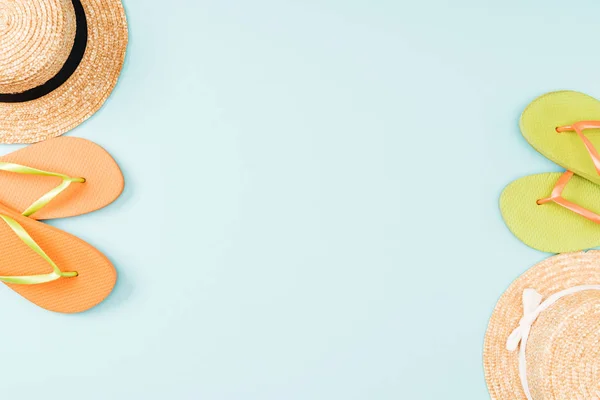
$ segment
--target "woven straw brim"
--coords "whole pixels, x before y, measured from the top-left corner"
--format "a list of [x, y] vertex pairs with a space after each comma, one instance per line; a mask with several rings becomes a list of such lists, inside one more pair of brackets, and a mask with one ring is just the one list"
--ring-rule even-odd
[[126, 16], [120, 0], [83, 0], [82, 4], [85, 11], [88, 27], [88, 37], [86, 50], [80, 65], [70, 78], [60, 87], [41, 98], [21, 103], [0, 103], [0, 143], [33, 143], [61, 135], [77, 126], [94, 114], [104, 103], [116, 85], [124, 61], [128, 38]]
[[[533, 325], [526, 352], [528, 378], [533, 399], [590, 399], [597, 398], [600, 381], [600, 291], [587, 291], [563, 298], [541, 314]], [[506, 349], [507, 338], [518, 325], [523, 313], [522, 298], [524, 289], [532, 288], [539, 292], [544, 299], [557, 292], [580, 285], [600, 285], [600, 250], [556, 255], [534, 266], [514, 281], [499, 300], [491, 317], [485, 338], [483, 356], [486, 381], [491, 398], [501, 400], [516, 400], [526, 399], [519, 377], [518, 364], [518, 351], [511, 352]]]

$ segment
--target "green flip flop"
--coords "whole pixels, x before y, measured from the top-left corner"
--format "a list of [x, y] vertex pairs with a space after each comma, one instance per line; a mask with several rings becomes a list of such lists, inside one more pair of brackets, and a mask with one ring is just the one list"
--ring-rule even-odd
[[600, 185], [600, 156], [596, 149], [600, 149], [600, 101], [583, 93], [572, 91], [559, 91], [545, 94], [535, 100], [525, 109], [520, 119], [520, 125], [521, 131], [526, 140], [539, 152], [547, 158], [566, 169], [595, 183]]
[[569, 172], [563, 173], [544, 173], [524, 177], [510, 183], [502, 192], [499, 203], [501, 212], [506, 225], [516, 237], [532, 248], [551, 253], [571, 252], [600, 246], [600, 186]]

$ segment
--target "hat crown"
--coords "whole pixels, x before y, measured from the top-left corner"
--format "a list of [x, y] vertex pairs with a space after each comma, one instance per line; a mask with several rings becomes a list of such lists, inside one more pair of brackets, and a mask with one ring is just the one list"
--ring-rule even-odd
[[600, 395], [600, 318], [600, 290], [590, 290], [573, 294], [562, 298], [539, 315], [531, 330], [526, 352], [527, 364], [527, 376], [532, 398], [544, 398], [545, 393], [554, 393], [557, 398], [569, 398], [574, 393], [587, 393], [590, 399]]
[[0, 93], [4, 94], [13, 93], [21, 93], [44, 84], [59, 72], [67, 60], [72, 49], [76, 32], [76, 22], [75, 11], [71, 0], [0, 0]]

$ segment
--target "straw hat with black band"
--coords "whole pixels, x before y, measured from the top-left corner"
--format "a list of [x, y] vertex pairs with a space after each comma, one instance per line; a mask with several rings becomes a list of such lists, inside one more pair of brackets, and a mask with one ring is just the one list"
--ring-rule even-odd
[[60, 135], [79, 125], [97, 111], [109, 96], [116, 83], [123, 64], [128, 38], [126, 17], [120, 0], [0, 0], [0, 143], [32, 143]]
[[491, 398], [499, 400], [600, 399], [600, 251], [583, 252], [562, 254], [551, 257], [531, 268], [513, 282], [497, 303], [487, 330], [484, 347], [484, 363], [485, 375]]

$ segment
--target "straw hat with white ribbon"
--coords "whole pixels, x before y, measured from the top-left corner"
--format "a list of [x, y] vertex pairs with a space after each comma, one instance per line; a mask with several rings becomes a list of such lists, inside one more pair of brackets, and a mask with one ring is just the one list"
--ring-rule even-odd
[[100, 108], [114, 88], [123, 64], [128, 37], [125, 13], [120, 0], [0, 0], [0, 143], [32, 143], [62, 134], [80, 124]]
[[600, 399], [600, 250], [556, 255], [536, 265], [514, 281], [498, 302], [490, 320], [484, 343], [484, 361], [485, 375], [491, 398], [500, 400]]

